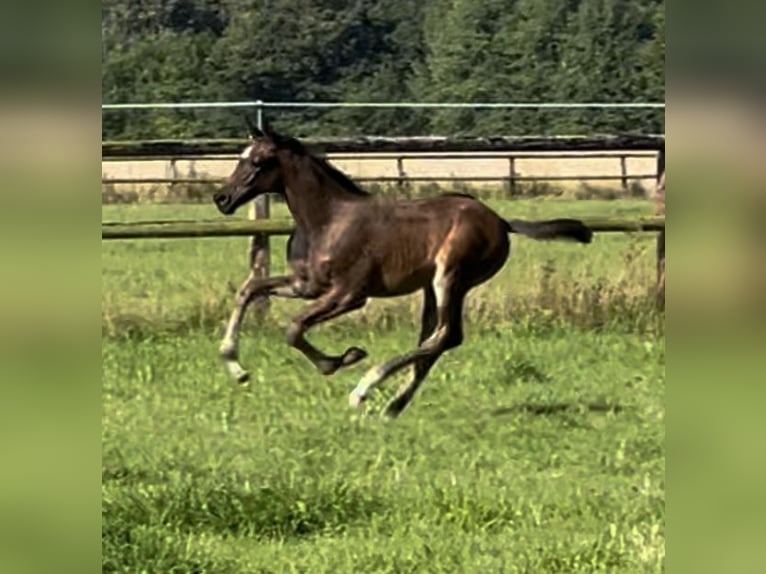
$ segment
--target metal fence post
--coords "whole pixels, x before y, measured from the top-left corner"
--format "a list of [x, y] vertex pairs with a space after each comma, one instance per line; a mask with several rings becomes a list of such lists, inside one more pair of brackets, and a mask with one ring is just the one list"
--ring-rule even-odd
[[[269, 276], [270, 272], [270, 240], [268, 234], [257, 233], [253, 235], [250, 241], [250, 252], [249, 261], [252, 272], [256, 277], [265, 278]], [[249, 216], [251, 220], [269, 219], [270, 215], [270, 204], [268, 195], [261, 195], [252, 202], [250, 208]], [[259, 129], [263, 129], [263, 102], [259, 99], [256, 103], [256, 124]], [[264, 310], [268, 308], [269, 300], [266, 296], [258, 306]]]

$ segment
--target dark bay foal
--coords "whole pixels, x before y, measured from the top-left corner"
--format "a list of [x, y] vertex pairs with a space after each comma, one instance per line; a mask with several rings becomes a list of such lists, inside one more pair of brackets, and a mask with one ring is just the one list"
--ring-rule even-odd
[[305, 340], [306, 331], [316, 325], [363, 307], [369, 298], [402, 296], [421, 289], [424, 298], [420, 335], [416, 349], [369, 369], [350, 396], [350, 405], [359, 406], [377, 386], [398, 371], [413, 365], [413, 377], [386, 407], [385, 414], [395, 417], [404, 410], [442, 352], [462, 344], [462, 304], [468, 291], [495, 275], [507, 260], [510, 249], [509, 233], [516, 232], [538, 239], [563, 239], [589, 243], [593, 232], [580, 221], [565, 218], [539, 222], [507, 221], [476, 199], [466, 195], [450, 194], [430, 198], [398, 201], [372, 197], [322, 158], [313, 155], [297, 140], [268, 131], [258, 131], [242, 154], [224, 189], [213, 198], [221, 213], [229, 215], [261, 193], [282, 193], [297, 225], [289, 243], [288, 254], [292, 274], [262, 279], [251, 276], [241, 287], [220, 351], [230, 373], [241, 383], [249, 379], [238, 359], [238, 338], [244, 311], [255, 298], [272, 295], [312, 300], [311, 304], [291, 321], [287, 329], [287, 344], [301, 351], [323, 374], [330, 375], [342, 367], [354, 364], [366, 357], [365, 350], [352, 346], [339, 355], [327, 355]]

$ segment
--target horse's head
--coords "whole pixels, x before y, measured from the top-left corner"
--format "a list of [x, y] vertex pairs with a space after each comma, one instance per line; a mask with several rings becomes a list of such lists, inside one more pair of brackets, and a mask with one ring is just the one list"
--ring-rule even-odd
[[231, 215], [242, 205], [262, 194], [273, 192], [278, 193], [284, 193], [284, 185], [282, 175], [282, 169], [278, 155], [278, 136], [267, 128], [263, 131], [253, 126], [248, 120], [251, 136], [251, 142], [240, 155], [238, 162], [233, 172], [227, 180], [222, 191], [215, 194], [214, 201], [220, 212], [226, 215]]

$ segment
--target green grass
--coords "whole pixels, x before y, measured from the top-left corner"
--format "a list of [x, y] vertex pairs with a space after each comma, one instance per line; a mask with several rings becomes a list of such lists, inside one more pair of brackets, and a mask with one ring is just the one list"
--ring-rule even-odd
[[[499, 274], [469, 295], [468, 318], [483, 320], [496, 311], [520, 321], [545, 322], [552, 317], [567, 317], [576, 324], [591, 327], [611, 322], [643, 326], [653, 321], [651, 292], [654, 282], [654, 236], [650, 234], [599, 234], [593, 244], [585, 246], [562, 243], [538, 242], [514, 235], [511, 258]], [[184, 240], [106, 241], [102, 248], [102, 324], [105, 333], [112, 334], [138, 329], [155, 332], [159, 329], [200, 328], [215, 331], [231, 306], [233, 293], [247, 276], [248, 238]], [[571, 201], [543, 199], [488, 202], [504, 216], [534, 219], [567, 216], [648, 215], [652, 208], [649, 202], [637, 200], [596, 201]], [[217, 217], [214, 206], [186, 205], [122, 205], [103, 207], [103, 220], [132, 221], [143, 219], [208, 219]], [[389, 322], [393, 317], [419, 315], [420, 297], [415, 295], [406, 298], [376, 302], [360, 313], [365, 320], [380, 319]], [[285, 237], [276, 237], [272, 240], [272, 274], [285, 271]], [[295, 302], [276, 301], [273, 306], [276, 322], [282, 322], [298, 308]], [[283, 216], [283, 206], [274, 206], [275, 217]]]
[[[372, 355], [362, 364], [325, 379], [283, 341], [283, 321], [302, 306], [300, 302], [274, 302], [270, 318], [249, 321], [240, 356], [255, 376], [250, 392], [231, 386], [216, 356], [221, 326], [232, 304], [227, 285], [244, 279], [247, 239], [104, 242], [103, 246], [102, 355], [103, 367], [103, 560], [105, 572], [535, 572], [662, 572], [664, 555], [664, 329], [651, 307], [652, 236], [601, 235], [588, 247], [518, 240], [505, 270], [471, 297], [464, 345], [441, 358], [407, 412], [396, 422], [354, 415], [346, 407], [347, 395], [366, 368], [411, 348], [417, 336], [418, 298], [372, 303], [370, 311], [352, 315], [309, 335], [323, 350], [338, 351], [350, 344], [365, 346]], [[504, 216], [535, 217], [648, 213], [646, 202], [560, 202], [548, 200], [498, 205]], [[111, 206], [104, 210], [104, 220], [215, 217], [211, 210], [200, 206]], [[406, 373], [371, 398], [369, 409], [375, 416]]]

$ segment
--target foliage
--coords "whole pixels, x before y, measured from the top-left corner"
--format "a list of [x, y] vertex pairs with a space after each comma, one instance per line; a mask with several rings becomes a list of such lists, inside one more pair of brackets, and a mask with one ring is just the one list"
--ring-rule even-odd
[[[105, 0], [102, 11], [102, 86], [105, 102], [224, 100], [311, 101], [617, 101], [654, 101], [664, 99], [664, 0], [353, 0], [137, 0]], [[268, 110], [269, 118], [296, 135], [465, 133], [478, 135], [632, 131], [657, 133], [665, 130], [662, 111], [549, 111], [314, 110], [287, 110]], [[244, 130], [240, 111], [106, 112], [102, 137], [239, 137]]]

